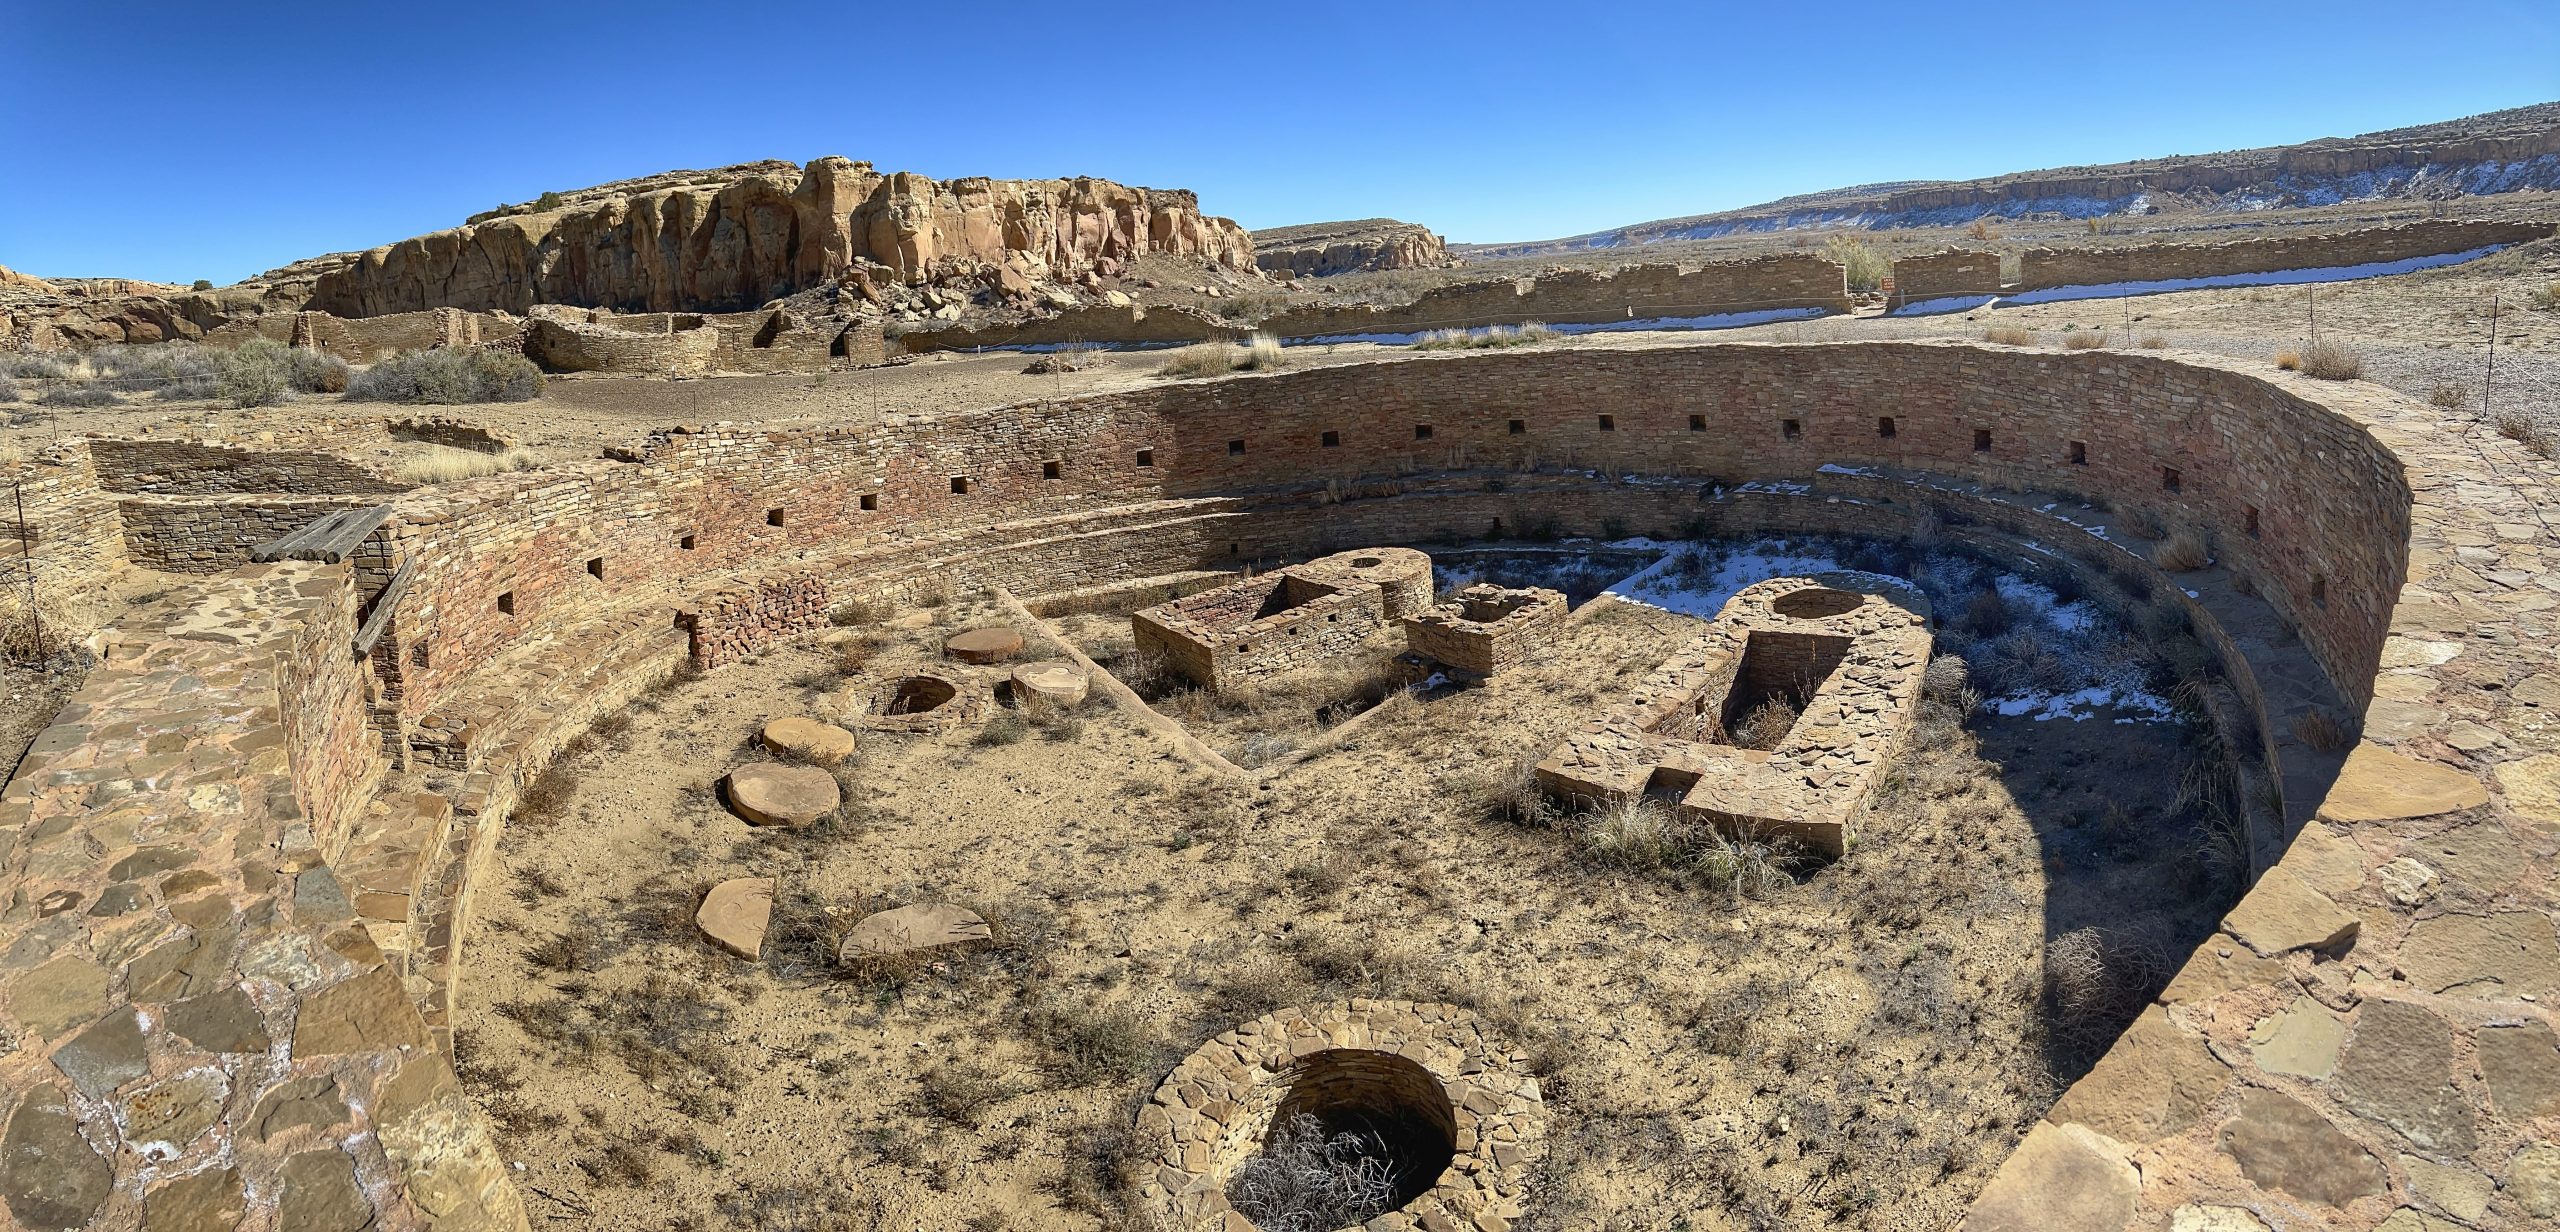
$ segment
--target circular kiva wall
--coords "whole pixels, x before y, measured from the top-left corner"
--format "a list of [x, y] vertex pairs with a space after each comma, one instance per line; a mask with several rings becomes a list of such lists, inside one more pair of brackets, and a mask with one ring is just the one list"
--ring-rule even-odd
[[[1873, 529], [1921, 521], [2139, 573], [2149, 567], [2078, 526], [2068, 495], [2202, 534], [2225, 567], [2298, 633], [2301, 647], [2221, 636], [2201, 595], [2189, 616], [2248, 693], [2257, 654], [2302, 653], [2364, 717], [2364, 740], [2339, 771], [2284, 775], [2282, 855], [2114, 1050], [2031, 1131], [1974, 1209], [1976, 1228], [2156, 1226], [2190, 1203], [2247, 1207], [2282, 1225], [2372, 1226], [2403, 1205], [2509, 1225], [2560, 1217], [2560, 1148], [2539, 1141], [2560, 983], [2548, 827], [2560, 826], [2555, 510], [2560, 468], [2370, 385], [2330, 384], [2204, 357], [1911, 343], [1573, 348], [1379, 361], [825, 432], [670, 431], [596, 461], [401, 494], [389, 522], [346, 561], [253, 566], [168, 596], [109, 631], [104, 660], [0, 797], [9, 905], [0, 915], [0, 1091], [8, 1118], [0, 1197], [26, 1227], [135, 1226], [151, 1211], [371, 1207], [383, 1226], [523, 1227], [523, 1206], [441, 1054], [473, 870], [488, 864], [517, 786], [592, 718], [691, 661], [706, 667], [822, 624], [833, 605], [994, 585], [1028, 596], [1446, 533]], [[446, 767], [451, 792], [373, 799], [391, 759]], [[2325, 1040], [2313, 1065], [2267, 1038]]]
[[1497, 1228], [1519, 1218], [1526, 1175], [1541, 1151], [1544, 1117], [1538, 1085], [1506, 1043], [1488, 1038], [1470, 1014], [1447, 1004], [1361, 1000], [1278, 1011], [1215, 1037], [1174, 1068], [1138, 1115], [1138, 1128], [1157, 1165], [1140, 1190], [1143, 1201], [1171, 1227], [1236, 1227], [1229, 1187], [1278, 1126], [1303, 1113], [1327, 1128], [1358, 1127], [1388, 1137], [1400, 1172], [1415, 1172], [1400, 1205], [1365, 1225], [1383, 1232], [1428, 1227]]

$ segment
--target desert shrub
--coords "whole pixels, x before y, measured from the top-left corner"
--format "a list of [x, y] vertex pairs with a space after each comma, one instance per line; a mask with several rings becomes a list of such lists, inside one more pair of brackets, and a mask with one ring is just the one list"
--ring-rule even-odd
[[1732, 737], [1736, 746], [1749, 749], [1773, 750], [1794, 727], [1800, 712], [1794, 703], [1784, 698], [1773, 698], [1752, 709], [1733, 730]]
[[1049, 1046], [1048, 1070], [1058, 1081], [1071, 1086], [1087, 1086], [1114, 1081], [1130, 1081], [1143, 1075], [1163, 1046], [1160, 1037], [1126, 1007], [1094, 1004], [1058, 997], [1035, 1006], [1025, 1014], [1025, 1032]]
[[1792, 843], [1765, 838], [1753, 830], [1731, 835], [1717, 829], [1708, 829], [1693, 858], [1693, 870], [1706, 888], [1754, 900], [1795, 882], [1786, 867], [1795, 860], [1796, 850]]
[[2326, 708], [2315, 708], [2294, 719], [2291, 725], [2292, 735], [2305, 746], [2322, 753], [2342, 752], [2352, 747], [2357, 739], [2357, 730], [2352, 721]]
[[2210, 554], [2202, 535], [2191, 529], [2181, 528], [2172, 532], [2156, 544], [2152, 550], [2151, 557], [2154, 564], [2165, 571], [2180, 572], [2204, 568], [2211, 562]]
[[1471, 810], [1489, 818], [1540, 829], [1551, 827], [1559, 818], [1558, 808], [1536, 779], [1535, 767], [1540, 755], [1529, 752], [1504, 765], [1481, 767], [1453, 776], [1448, 786], [1454, 797], [1465, 802]]
[[2172, 971], [2166, 949], [2143, 930], [2086, 927], [2063, 933], [2046, 944], [2044, 979], [2052, 1036], [2066, 1051], [2091, 1054], [2102, 1051], [2143, 1007]]
[[541, 211], [557, 210], [563, 206], [563, 197], [556, 191], [546, 191], [540, 194], [534, 203], [534, 209]]
[[518, 355], [479, 350], [436, 349], [401, 355], [379, 362], [347, 382], [347, 397], [352, 401], [446, 404], [529, 401], [541, 394], [542, 374], [531, 362]]
[[69, 374], [72, 365], [60, 356], [46, 353], [26, 352], [0, 352], [0, 376], [30, 379], [57, 379]]
[[2468, 404], [2468, 391], [2462, 386], [2448, 382], [2437, 382], [2429, 391], [2428, 402], [2439, 409], [2452, 410], [2463, 410]]
[[1969, 684], [1968, 669], [1965, 660], [1958, 655], [1944, 654], [1933, 657], [1923, 674], [1923, 697], [1929, 700], [1951, 704], [1963, 696]]
[[1280, 342], [1273, 334], [1258, 332], [1252, 335], [1245, 347], [1245, 355], [1239, 367], [1248, 371], [1272, 371], [1286, 366], [1287, 358]]
[[217, 360], [216, 387], [221, 398], [238, 409], [282, 403], [292, 388], [292, 368], [285, 354], [288, 349], [269, 340], [255, 339]]
[[2066, 349], [2077, 350], [2100, 349], [2108, 345], [2109, 337], [2104, 331], [2071, 331], [2064, 335], [2062, 344]]
[[2016, 624], [2016, 612], [2006, 597], [1994, 586], [1986, 586], [1968, 601], [1963, 616], [1964, 629], [1976, 639], [1997, 637], [2009, 631]]
[[919, 1078], [919, 1101], [926, 1114], [956, 1126], [969, 1127], [979, 1124], [989, 1110], [1015, 1093], [995, 1071], [972, 1063], [952, 1062], [928, 1070]]
[[1983, 692], [1993, 697], [2065, 691], [2073, 685], [2076, 676], [2071, 662], [2049, 645], [2033, 628], [2020, 628], [1981, 644], [1974, 652], [1969, 665]]
[[214, 284], [208, 279], [201, 278], [193, 280], [189, 289], [200, 292], [214, 290]]
[[1195, 378], [1217, 376], [1234, 371], [1239, 365], [1238, 348], [1227, 341], [1212, 341], [1177, 348], [1169, 353], [1158, 369], [1159, 374], [1179, 378]]
[[1601, 863], [1628, 868], [1666, 868], [1680, 863], [1686, 851], [1681, 824], [1671, 809], [1662, 803], [1640, 797], [1606, 804], [1581, 818], [1578, 838], [1587, 852]]
[[63, 408], [90, 408], [117, 405], [122, 401], [113, 390], [97, 385], [58, 385], [45, 391], [37, 400], [40, 406]]
[[1835, 234], [1825, 239], [1824, 256], [1844, 266], [1848, 288], [1854, 291], [1877, 291], [1890, 271], [1890, 262], [1861, 237], [1843, 234]]
[[1434, 350], [1501, 349], [1556, 340], [1565, 335], [1542, 322], [1532, 322], [1517, 326], [1494, 326], [1481, 330], [1447, 329], [1428, 332], [1412, 345], [1415, 350]]
[[2157, 334], [2147, 334], [2140, 339], [2137, 345], [2142, 349], [2166, 349], [2170, 344], [2164, 336]]
[[1399, 1194], [1430, 1178], [1401, 1178], [1396, 1158], [1381, 1135], [1366, 1131], [1329, 1134], [1315, 1117], [1300, 1112], [1275, 1129], [1258, 1155], [1238, 1166], [1226, 1189], [1233, 1209], [1265, 1232], [1325, 1232], [1358, 1225], [1395, 1208]]
[[1020, 713], [1008, 711], [997, 715], [982, 725], [973, 737], [973, 743], [981, 747], [999, 747], [1017, 743], [1028, 734], [1029, 725]]
[[493, 474], [530, 469], [539, 464], [532, 451], [511, 448], [501, 455], [436, 444], [424, 453], [402, 462], [394, 472], [394, 477], [406, 482], [424, 484], [449, 482]]
[[2280, 370], [2295, 371], [2300, 369], [2302, 361], [2301, 353], [2297, 350], [2288, 348], [2278, 350], [2273, 357], [2273, 362]]
[[1982, 340], [1999, 344], [2023, 347], [2038, 346], [2039, 336], [2033, 332], [2019, 326], [1996, 326], [1984, 329]]
[[1978, 241], [1987, 241], [1998, 238], [2000, 233], [1992, 224], [1988, 215], [1974, 220], [1967, 229], [1966, 233], [1968, 237]]
[[2534, 290], [2530, 293], [2530, 302], [2534, 309], [2547, 312], [2560, 312], [2560, 281], [2555, 281]]
[[0, 402], [16, 402], [20, 400], [20, 395], [18, 389], [13, 380], [4, 374], [0, 374]]
[[2324, 380], [2346, 380], [2358, 378], [2362, 373], [2362, 358], [2360, 353], [2345, 344], [2329, 340], [2321, 340], [2304, 347], [2299, 355], [2299, 370], [2305, 375]]

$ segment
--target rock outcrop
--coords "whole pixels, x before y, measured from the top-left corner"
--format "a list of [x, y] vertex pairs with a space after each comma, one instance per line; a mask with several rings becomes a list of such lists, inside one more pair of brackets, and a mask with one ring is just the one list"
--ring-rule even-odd
[[47, 281], [0, 266], [0, 290], [46, 294], [56, 293], [57, 288]]
[[1377, 218], [1353, 221], [1317, 223], [1251, 232], [1257, 262], [1262, 269], [1286, 275], [1319, 277], [1359, 271], [1447, 267], [1458, 264], [1448, 253], [1442, 237], [1419, 225], [1390, 219]]
[[882, 279], [911, 284], [961, 277], [992, 280], [1007, 271], [1029, 282], [1081, 280], [1088, 272], [1111, 276], [1139, 256], [1167, 254], [1251, 269], [1252, 241], [1234, 221], [1202, 215], [1191, 192], [1130, 187], [1101, 179], [999, 180], [977, 177], [940, 181], [909, 173], [880, 174], [867, 164], [830, 156], [801, 167], [775, 162], [664, 176], [547, 197], [466, 224], [348, 257], [320, 275], [310, 307], [348, 318], [439, 307], [523, 313], [539, 302], [634, 311], [717, 311], [747, 308], [843, 278], [849, 285]]
[[2437, 200], [2518, 191], [2560, 189], [2560, 103], [2548, 103], [2422, 126], [2281, 146], [2092, 166], [2055, 168], [1966, 181], [1874, 184], [1798, 196], [1736, 210], [1649, 222], [1557, 240], [1460, 247], [1469, 258], [1519, 257], [1797, 228], [1961, 226], [1980, 217], [2141, 215], [2176, 210], [2235, 213], [2373, 199]]

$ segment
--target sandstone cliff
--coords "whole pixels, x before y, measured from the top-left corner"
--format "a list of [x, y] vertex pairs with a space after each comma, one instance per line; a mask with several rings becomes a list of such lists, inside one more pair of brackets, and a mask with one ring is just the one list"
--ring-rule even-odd
[[1202, 214], [1190, 192], [1136, 188], [1098, 179], [937, 181], [910, 173], [880, 174], [867, 164], [829, 156], [801, 168], [773, 161], [707, 172], [680, 172], [547, 198], [446, 230], [351, 256], [320, 274], [310, 308], [351, 317], [443, 307], [521, 313], [540, 302], [637, 311], [719, 311], [745, 308], [856, 274], [908, 283], [1010, 273], [1027, 281], [1075, 281], [1096, 270], [1109, 273], [1146, 254], [1167, 254], [1251, 269], [1253, 244], [1239, 225]]
[[1459, 263], [1449, 256], [1443, 239], [1420, 225], [1382, 218], [1309, 224], [1251, 232], [1256, 260], [1262, 269], [1282, 274], [1319, 277], [1358, 271], [1445, 267]]
[[1527, 256], [1803, 227], [1875, 228], [1960, 226], [1983, 216], [2057, 215], [2076, 218], [2182, 209], [2210, 212], [2244, 212], [2389, 198], [2439, 199], [2517, 191], [2560, 189], [2560, 102], [2408, 128], [2290, 145], [2094, 166], [2058, 168], [1967, 181], [1878, 184], [1799, 196], [1737, 210], [1656, 221], [1556, 240], [1461, 246], [1461, 256], [1488, 258]]

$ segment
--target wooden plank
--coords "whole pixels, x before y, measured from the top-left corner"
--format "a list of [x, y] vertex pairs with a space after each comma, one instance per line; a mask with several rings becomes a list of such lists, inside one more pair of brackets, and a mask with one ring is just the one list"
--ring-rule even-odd
[[367, 658], [387, 628], [390, 615], [414, 578], [417, 562], [414, 558], [403, 562], [376, 598], [372, 609], [357, 632], [354, 643], [355, 654], [359, 660]]
[[280, 538], [252, 549], [251, 560], [263, 563], [287, 560], [303, 560], [338, 564], [347, 559], [371, 533], [389, 520], [394, 510], [387, 504], [368, 508], [333, 511]]

